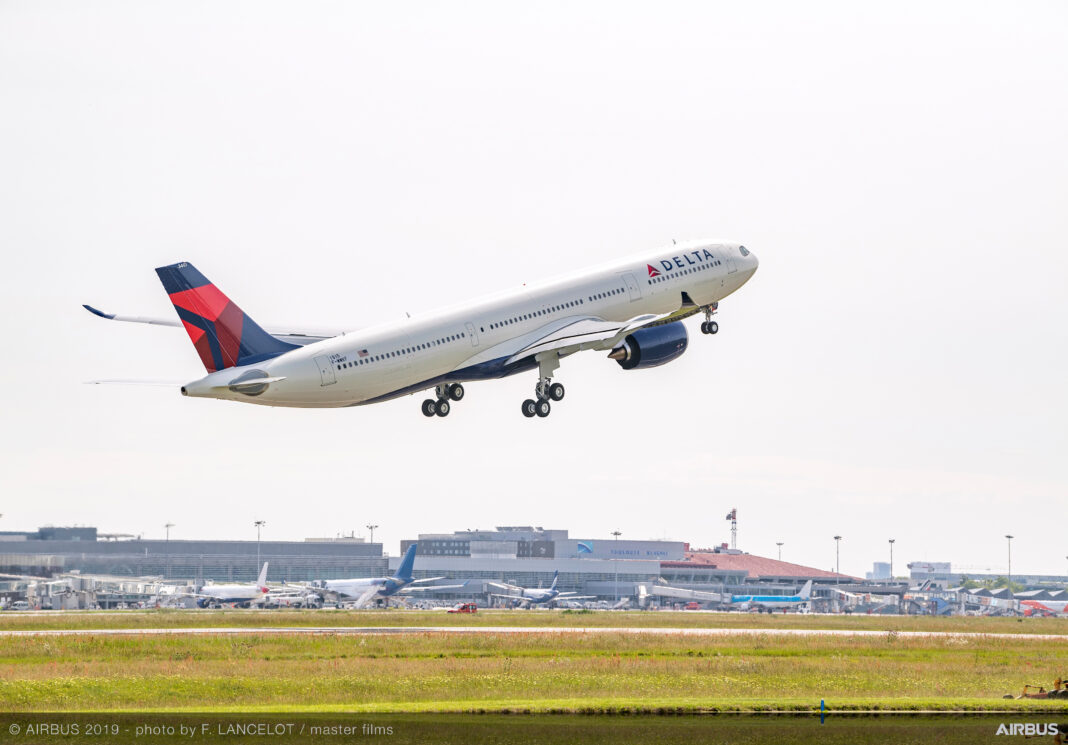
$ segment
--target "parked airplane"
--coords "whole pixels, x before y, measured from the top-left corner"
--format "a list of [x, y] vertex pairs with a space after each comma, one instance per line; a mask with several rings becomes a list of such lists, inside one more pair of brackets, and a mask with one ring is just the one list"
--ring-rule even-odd
[[1037, 616], [1042, 615], [1064, 615], [1068, 614], [1068, 601], [1062, 600], [1021, 600], [1020, 604], [1025, 615], [1029, 616], [1033, 615]]
[[424, 415], [446, 417], [452, 404], [465, 396], [463, 382], [494, 379], [537, 368], [538, 378], [534, 398], [523, 400], [522, 413], [528, 417], [549, 415], [552, 403], [564, 399], [565, 386], [552, 380], [562, 358], [582, 350], [603, 350], [625, 370], [655, 367], [677, 359], [689, 346], [683, 318], [703, 312], [702, 333], [716, 334], [719, 324], [711, 319], [721, 300], [741, 287], [757, 271], [758, 259], [742, 245], [699, 241], [677, 245], [628, 260], [513, 290], [493, 297], [362, 330], [328, 334], [294, 330], [266, 332], [187, 261], [155, 269], [179, 316], [179, 321], [109, 314], [85, 305], [95, 315], [112, 320], [185, 327], [209, 375], [180, 387], [183, 395], [289, 407], [337, 407], [370, 404], [429, 389], [436, 393], [421, 404]]
[[209, 584], [202, 587], [195, 595], [198, 604], [201, 608], [216, 605], [235, 603], [243, 605], [249, 605], [262, 602], [266, 594], [270, 592], [266, 584], [266, 576], [269, 562], [264, 562], [255, 584]]
[[804, 607], [811, 599], [812, 581], [808, 580], [797, 595], [790, 596], [768, 595], [731, 595], [731, 605], [738, 605], [742, 610], [757, 609], [770, 611], [779, 608]]
[[430, 592], [463, 588], [467, 584], [449, 585], [436, 585], [417, 587], [411, 585], [436, 581], [444, 578], [438, 577], [422, 579], [414, 579], [412, 573], [417, 546], [414, 542], [406, 552], [396, 572], [392, 577], [327, 580], [321, 584], [323, 589], [344, 596], [357, 598], [354, 606], [360, 609], [370, 602], [389, 597], [417, 592]]
[[485, 584], [506, 590], [508, 594], [498, 593], [488, 593], [493, 597], [501, 598], [518, 603], [524, 607], [541, 604], [551, 603], [555, 601], [572, 601], [596, 598], [596, 596], [583, 596], [573, 592], [561, 592], [557, 589], [558, 577], [558, 570], [554, 572], [551, 588], [545, 589], [529, 589], [505, 583], [487, 582]]

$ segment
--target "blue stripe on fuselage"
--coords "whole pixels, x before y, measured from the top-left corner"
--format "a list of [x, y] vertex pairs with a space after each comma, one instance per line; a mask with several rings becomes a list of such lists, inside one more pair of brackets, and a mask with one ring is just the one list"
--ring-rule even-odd
[[374, 398], [363, 401], [353, 405], [361, 405], [377, 403], [424, 390], [446, 382], [464, 382], [496, 379], [532, 369], [539, 365], [533, 356], [508, 365], [505, 364], [509, 357], [502, 357], [482, 363], [464, 368], [423, 381]]

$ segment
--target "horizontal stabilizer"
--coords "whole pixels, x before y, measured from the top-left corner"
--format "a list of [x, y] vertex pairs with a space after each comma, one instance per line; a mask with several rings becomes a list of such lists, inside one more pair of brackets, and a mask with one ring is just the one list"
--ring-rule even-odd
[[86, 381], [85, 384], [92, 385], [110, 384], [133, 385], [176, 387], [183, 385], [184, 381], [170, 381], [142, 379], [103, 379]]

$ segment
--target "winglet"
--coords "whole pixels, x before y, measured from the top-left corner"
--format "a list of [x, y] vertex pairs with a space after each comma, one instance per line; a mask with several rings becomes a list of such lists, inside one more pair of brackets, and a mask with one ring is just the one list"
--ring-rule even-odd
[[110, 314], [106, 313], [87, 304], [83, 304], [83, 307], [91, 313], [99, 317], [111, 320], [115, 319], [115, 314]]

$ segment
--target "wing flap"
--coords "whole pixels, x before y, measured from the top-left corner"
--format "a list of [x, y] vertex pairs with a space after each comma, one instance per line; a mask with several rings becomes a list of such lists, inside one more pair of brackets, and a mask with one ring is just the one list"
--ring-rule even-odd
[[607, 348], [616, 345], [626, 334], [643, 327], [659, 323], [671, 318], [674, 314], [644, 314], [622, 322], [608, 321], [595, 317], [580, 318], [564, 326], [557, 328], [523, 347], [509, 358], [505, 364], [510, 364], [529, 357], [551, 351], [557, 351], [562, 354], [592, 348]]

